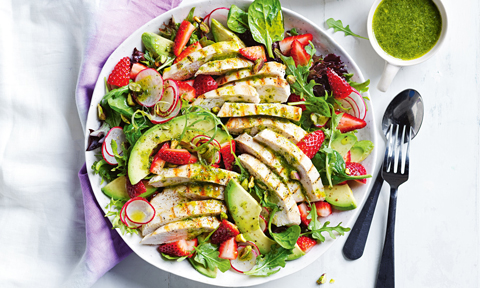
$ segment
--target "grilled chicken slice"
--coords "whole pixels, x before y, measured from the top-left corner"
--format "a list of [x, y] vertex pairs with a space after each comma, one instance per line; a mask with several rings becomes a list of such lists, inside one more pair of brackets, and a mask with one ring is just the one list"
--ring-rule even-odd
[[300, 224], [300, 214], [293, 196], [288, 189], [279, 176], [278, 176], [263, 163], [256, 158], [248, 154], [243, 154], [238, 157], [241, 163], [256, 180], [266, 185], [269, 191], [275, 195], [276, 201], [281, 210], [276, 213], [275, 214], [272, 221], [276, 226], [288, 226]]
[[178, 194], [175, 189], [166, 189], [161, 193], [157, 194], [150, 202], [154, 208], [156, 212], [155, 217], [152, 221], [147, 224], [142, 225], [141, 231], [143, 236], [147, 235], [154, 231], [161, 226], [160, 219], [167, 218], [171, 217], [172, 211], [172, 207], [185, 202], [189, 200], [188, 199]]
[[221, 75], [227, 72], [244, 68], [249, 68], [253, 66], [253, 62], [246, 60], [242, 58], [229, 58], [227, 59], [219, 60], [207, 62], [201, 66], [196, 73], [195, 76], [202, 75]]
[[237, 179], [239, 175], [238, 173], [214, 167], [205, 167], [198, 163], [190, 164], [180, 166], [176, 168], [170, 168], [164, 169], [160, 175], [155, 176], [150, 179], [149, 184], [156, 187], [166, 187], [188, 182], [207, 182], [225, 186], [230, 179]]
[[233, 53], [238, 52], [240, 48], [236, 42], [232, 41], [223, 41], [205, 47], [199, 50], [192, 53], [177, 63], [169, 67], [164, 70], [163, 78], [166, 79], [181, 80], [185, 80], [190, 78], [195, 75], [195, 74], [202, 65], [209, 61], [214, 57], [225, 55]]
[[284, 136], [288, 139], [294, 143], [296, 143], [308, 134], [300, 127], [285, 119], [266, 116], [250, 116], [246, 117], [230, 118], [225, 126], [231, 134], [238, 135], [244, 133], [254, 136], [259, 132], [264, 129], [270, 129]]
[[[272, 116], [277, 117], [284, 118], [295, 121], [299, 121], [302, 113], [302, 109], [298, 107], [281, 104], [260, 104], [238, 103], [224, 103], [217, 115], [219, 117], [234, 117], [255, 116], [259, 115], [266, 116]], [[232, 86], [235, 87], [246, 87], [242, 85], [243, 86]], [[226, 87], [232, 87], [231, 85]]]
[[246, 68], [234, 71], [227, 72], [224, 76], [221, 77], [216, 80], [218, 85], [220, 86], [231, 82], [240, 80], [248, 78], [254, 76], [268, 77], [272, 77], [285, 78], [285, 69], [286, 69], [285, 65], [281, 64], [277, 62], [272, 61], [264, 64], [264, 66], [260, 69], [258, 73], [254, 73], [252, 69]]
[[287, 81], [282, 78], [276, 77], [254, 77], [250, 79], [246, 79], [226, 84], [225, 86], [235, 85], [248, 85], [254, 87], [257, 91], [260, 97], [261, 103], [282, 103], [286, 102], [290, 94], [290, 86]]
[[313, 164], [310, 158], [305, 155], [296, 145], [283, 136], [269, 129], [265, 129], [256, 135], [254, 139], [268, 146], [278, 153], [285, 157], [286, 161], [296, 169], [300, 175], [300, 181], [305, 189], [306, 194], [310, 201], [323, 201], [325, 198], [325, 194], [322, 182], [318, 171]]
[[250, 135], [246, 134], [242, 134], [235, 139], [238, 150], [241, 152], [247, 153], [255, 157], [265, 164], [274, 172], [278, 175], [287, 186], [290, 192], [293, 196], [296, 202], [301, 202], [305, 201], [302, 185], [297, 181], [291, 180], [289, 175], [292, 170], [290, 165], [286, 161], [283, 157], [275, 153], [268, 147], [254, 140]]
[[210, 91], [202, 95], [198, 96], [192, 104], [193, 105], [200, 106], [208, 110], [214, 107], [221, 107], [226, 102], [238, 102], [259, 103], [260, 101], [259, 95], [253, 87], [244, 85], [234, 86], [221, 87], [215, 90]]
[[188, 199], [199, 200], [211, 199], [224, 200], [224, 193], [225, 187], [220, 185], [207, 183], [188, 183], [184, 185], [175, 186], [176, 191], [182, 196], [188, 198]]
[[202, 233], [207, 232], [211, 232], [219, 226], [220, 222], [216, 217], [212, 216], [204, 216], [201, 217], [173, 222], [162, 226], [150, 234], [144, 237], [140, 243], [150, 245], [158, 245], [166, 243], [169, 243], [184, 239], [192, 239]]
[[222, 213], [226, 213], [226, 206], [220, 201], [211, 199], [209, 200], [191, 201], [177, 204], [168, 208], [164, 210], [155, 209], [157, 214], [153, 220], [147, 224], [145, 224], [149, 227], [142, 229], [142, 235], [148, 234], [156, 230], [156, 229], [169, 223], [194, 217], [205, 216], [216, 216]]

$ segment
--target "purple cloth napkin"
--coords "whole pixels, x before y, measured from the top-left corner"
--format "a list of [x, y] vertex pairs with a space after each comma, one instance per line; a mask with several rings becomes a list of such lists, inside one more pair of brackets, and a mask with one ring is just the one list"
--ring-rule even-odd
[[[150, 20], [180, 4], [181, 0], [112, 0], [108, 1], [100, 1], [101, 6], [93, 18], [94, 22], [91, 26], [77, 85], [76, 96], [76, 102], [80, 118], [83, 124], [85, 123], [94, 87], [102, 67], [112, 52], [134, 31]], [[115, 230], [111, 230], [111, 225], [96, 201], [87, 174], [86, 166], [84, 165], [78, 174], [82, 189], [85, 214], [86, 239], [85, 268], [87, 281], [92, 284], [113, 267], [132, 252]]]

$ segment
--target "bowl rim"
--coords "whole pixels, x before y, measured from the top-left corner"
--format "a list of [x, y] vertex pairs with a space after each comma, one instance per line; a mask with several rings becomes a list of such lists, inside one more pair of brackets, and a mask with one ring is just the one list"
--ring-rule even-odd
[[442, 20], [442, 28], [440, 36], [436, 43], [427, 53], [420, 57], [414, 59], [406, 60], [401, 59], [393, 56], [387, 53], [382, 49], [378, 43], [373, 30], [373, 17], [376, 10], [379, 5], [383, 0], [375, 0], [370, 9], [367, 20], [367, 32], [369, 40], [373, 48], [378, 55], [390, 64], [401, 67], [406, 66], [410, 66], [419, 64], [431, 58], [440, 48], [443, 44], [445, 40], [447, 34], [448, 26], [448, 19], [446, 10], [444, 5], [441, 0], [432, 0], [437, 7], [440, 13]]
[[[295, 273], [308, 266], [315, 261], [334, 244], [334, 239], [329, 239], [321, 245], [316, 245], [309, 254], [303, 257], [301, 262], [289, 261], [288, 265], [279, 272], [268, 277], [248, 277], [243, 281], [231, 281], [227, 284], [220, 281], [222, 277], [211, 279], [199, 274], [190, 267], [187, 273], [173, 269], [168, 269], [167, 265], [160, 267], [150, 259], [152, 253], [144, 253], [142, 248], [137, 247], [138, 243], [137, 235], [123, 235], [116, 229], [123, 240], [138, 256], [151, 265], [168, 273], [174, 274], [187, 279], [215, 286], [242, 287], [257, 285], [269, 282]], [[220, 6], [235, 4], [241, 7], [251, 4], [252, 0], [224, 0], [216, 2], [209, 0], [205, 0], [174, 8], [150, 20], [132, 33], [113, 51], [104, 64], [99, 74], [92, 96], [85, 128], [85, 148], [88, 144], [89, 124], [94, 123], [98, 125], [98, 120], [96, 116], [96, 103], [92, 101], [98, 99], [97, 93], [104, 93], [104, 82], [102, 76], [107, 75], [115, 65], [118, 59], [113, 57], [128, 44], [136, 40], [137, 35], [149, 30], [149, 26], [163, 18], [167, 19], [179, 11], [187, 11], [193, 7], [199, 8], [204, 4]], [[362, 72], [349, 54], [323, 29], [305, 17], [287, 8], [282, 7], [284, 18], [291, 17], [307, 24], [310, 30], [314, 31], [334, 45], [335, 53], [341, 55], [343, 61], [350, 71], [355, 73], [356, 81], [365, 81]], [[99, 176], [92, 173], [91, 166], [95, 151], [86, 152], [87, 171], [94, 193], [95, 199], [104, 212], [107, 212], [103, 204], [110, 202], [101, 191], [99, 184]], [[341, 212], [350, 214], [343, 223], [347, 226], [351, 226], [363, 203], [367, 197], [367, 193], [373, 184], [370, 178], [365, 185], [353, 185], [352, 190], [363, 194], [362, 199], [357, 199], [358, 205], [357, 209]], [[370, 138], [365, 138], [371, 140], [376, 146], [378, 141], [378, 128], [375, 121], [373, 105], [370, 100], [367, 115], [369, 130], [364, 132], [369, 134]], [[376, 172], [378, 149], [376, 149], [367, 159], [372, 175]], [[367, 91], [363, 96], [368, 97], [371, 96]], [[156, 252], [155, 257], [161, 258]], [[170, 264], [185, 264], [176, 262]]]

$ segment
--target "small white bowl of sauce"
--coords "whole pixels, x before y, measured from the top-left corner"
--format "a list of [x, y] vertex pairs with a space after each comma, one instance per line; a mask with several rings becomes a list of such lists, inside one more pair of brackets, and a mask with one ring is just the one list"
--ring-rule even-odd
[[425, 61], [431, 57], [439, 48], [444, 41], [446, 35], [448, 23], [445, 8], [440, 0], [375, 0], [369, 12], [367, 24], [367, 30], [370, 41], [376, 53], [386, 61], [382, 76], [377, 86], [379, 90], [385, 92], [388, 88], [398, 71], [401, 67], [415, 65]]

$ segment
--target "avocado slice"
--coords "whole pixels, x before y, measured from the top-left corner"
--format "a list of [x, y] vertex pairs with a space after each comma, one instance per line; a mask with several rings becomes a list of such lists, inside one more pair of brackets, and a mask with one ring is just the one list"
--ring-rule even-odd
[[351, 210], [357, 208], [357, 203], [355, 199], [351, 189], [347, 183], [343, 185], [335, 185], [332, 187], [325, 186], [326, 202], [331, 203], [332, 207], [338, 210]]
[[[192, 125], [192, 128], [208, 131], [212, 130], [216, 126], [214, 122], [205, 118], [205, 116], [202, 116], [187, 114], [175, 118], [166, 123], [155, 125], [144, 133], [138, 140], [133, 147], [128, 162], [128, 171], [130, 182], [134, 185], [147, 176], [150, 172], [149, 170], [151, 165], [150, 156], [157, 145], [163, 142], [178, 138], [182, 133], [185, 125]], [[193, 122], [197, 122], [193, 126]]]
[[[126, 176], [120, 176], [105, 186], [101, 189], [103, 193], [107, 195], [107, 196], [116, 200], [128, 201], [130, 198], [127, 191], [126, 184]], [[150, 196], [155, 192], [156, 192], [158, 188], [148, 185], [146, 185], [146, 187], [147, 191], [139, 196], [139, 197], [143, 197], [145, 198]]]
[[367, 140], [357, 141], [350, 149], [351, 155], [351, 161], [357, 163], [361, 162], [368, 157], [373, 150], [374, 146], [374, 145], [371, 141]]
[[191, 258], [187, 258], [195, 270], [196, 270], [201, 274], [210, 278], [216, 278], [217, 273], [217, 269], [213, 270], [210, 269], [199, 263], [195, 261]]
[[297, 243], [295, 246], [292, 252], [286, 259], [288, 261], [295, 260], [305, 255], [305, 252], [301, 250]]
[[211, 30], [214, 37], [215, 42], [229, 41], [233, 41], [237, 42], [240, 48], [244, 48], [246, 47], [243, 41], [233, 32], [224, 26], [218, 21], [216, 19], [212, 19], [211, 22]]
[[338, 134], [333, 140], [331, 144], [331, 147], [335, 150], [340, 153], [343, 158], [357, 141], [357, 137], [352, 133], [345, 133], [343, 134]]
[[142, 34], [142, 42], [147, 50], [152, 53], [155, 58], [161, 55], [172, 57], [174, 57], [173, 50], [173, 46], [174, 42], [161, 36], [154, 33], [146, 32]]
[[259, 223], [259, 216], [262, 210], [261, 206], [258, 203], [236, 180], [230, 180], [227, 185], [225, 191], [225, 198], [228, 210], [229, 210], [241, 234], [242, 233], [246, 240], [254, 242], [258, 247], [261, 253], [265, 254], [269, 252], [271, 248], [271, 245], [277, 243], [267, 237], [260, 228]]

